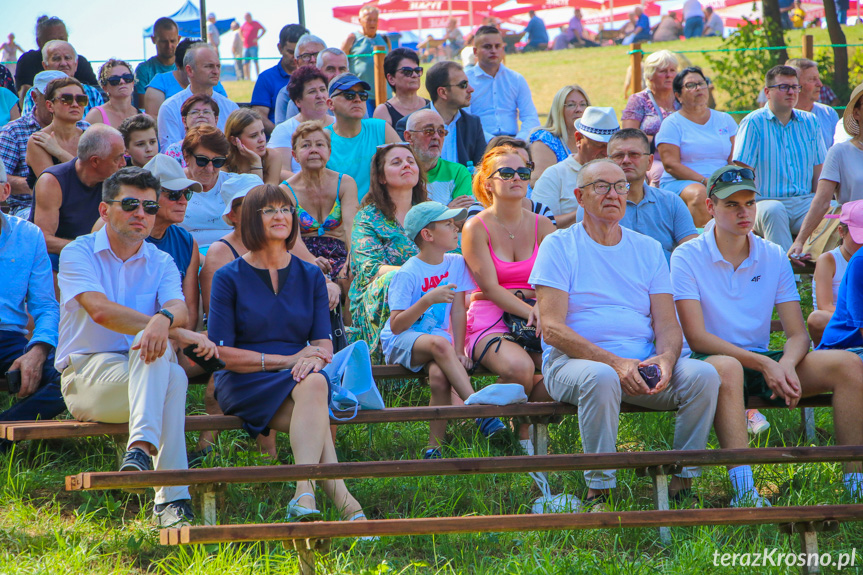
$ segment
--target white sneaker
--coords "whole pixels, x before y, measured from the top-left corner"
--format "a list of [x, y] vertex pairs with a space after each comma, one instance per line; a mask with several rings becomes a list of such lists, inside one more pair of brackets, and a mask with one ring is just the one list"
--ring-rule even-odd
[[747, 430], [750, 435], [758, 435], [770, 428], [770, 423], [766, 420], [765, 416], [755, 409], [746, 410], [747, 420]]
[[532, 514], [557, 513], [576, 513], [581, 512], [583, 508], [582, 503], [578, 498], [572, 495], [561, 493], [561, 494], [550, 496], [543, 496], [535, 499], [531, 507]]
[[756, 490], [753, 490], [747, 494], [735, 496], [730, 503], [730, 507], [753, 507], [757, 508], [772, 507], [771, 503], [765, 498], [761, 496]]
[[519, 443], [523, 451], [526, 455], [531, 456], [535, 455], [534, 447], [533, 442], [529, 439], [524, 440], [519, 440]]

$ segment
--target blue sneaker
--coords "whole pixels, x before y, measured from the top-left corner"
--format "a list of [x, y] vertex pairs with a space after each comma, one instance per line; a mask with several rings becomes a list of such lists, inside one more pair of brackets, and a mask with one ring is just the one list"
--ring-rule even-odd
[[443, 457], [441, 451], [437, 448], [430, 448], [425, 451], [423, 455], [423, 459], [442, 459]]
[[481, 432], [486, 438], [489, 438], [506, 428], [505, 424], [499, 418], [485, 418], [483, 419], [476, 419], [475, 421]]

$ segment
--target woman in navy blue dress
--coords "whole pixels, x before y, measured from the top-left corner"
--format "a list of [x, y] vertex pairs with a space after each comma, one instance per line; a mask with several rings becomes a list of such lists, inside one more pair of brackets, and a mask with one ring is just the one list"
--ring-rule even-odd
[[[288, 194], [276, 186], [262, 185], [252, 189], [244, 199], [241, 228], [242, 242], [251, 251], [216, 271], [212, 282], [208, 325], [210, 338], [218, 347], [226, 368], [215, 375], [216, 397], [225, 414], [239, 416], [252, 437], [275, 430], [289, 433], [292, 450], [296, 464], [336, 463], [337, 459], [329, 426], [327, 377], [320, 371], [332, 358], [328, 298], [324, 277], [319, 268], [288, 253], [300, 233], [295, 208]], [[342, 480], [323, 481], [324, 490], [348, 520], [365, 519], [360, 505], [348, 491]], [[288, 520], [314, 517], [318, 512], [315, 505], [313, 481], [301, 481], [288, 508]]]

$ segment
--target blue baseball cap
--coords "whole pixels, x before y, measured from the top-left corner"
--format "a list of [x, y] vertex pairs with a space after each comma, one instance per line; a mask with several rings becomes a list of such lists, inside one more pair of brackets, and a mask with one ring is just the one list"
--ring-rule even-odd
[[415, 205], [408, 211], [404, 219], [404, 228], [409, 238], [415, 239], [422, 229], [429, 225], [430, 223], [452, 219], [457, 222], [465, 220], [468, 212], [464, 209], [449, 209], [442, 204], [434, 201], [427, 201]]
[[338, 91], [346, 91], [359, 84], [364, 90], [371, 90], [371, 86], [366, 82], [354, 75], [349, 73], [345, 73], [335, 77], [331, 81], [328, 88], [328, 95], [331, 96]]

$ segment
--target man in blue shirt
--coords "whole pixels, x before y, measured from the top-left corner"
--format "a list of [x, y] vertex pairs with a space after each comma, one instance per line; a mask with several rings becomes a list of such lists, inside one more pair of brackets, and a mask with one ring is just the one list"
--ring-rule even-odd
[[309, 30], [298, 24], [288, 24], [281, 29], [277, 46], [281, 59], [275, 66], [266, 70], [259, 75], [254, 87], [251, 100], [252, 107], [262, 116], [265, 130], [269, 135], [274, 127], [274, 115], [276, 98], [280, 89], [286, 86], [290, 79], [290, 74], [294, 72], [297, 66], [294, 54], [297, 42]]
[[628, 45], [637, 42], [643, 42], [651, 40], [650, 24], [649, 19], [640, 6], [637, 6], [633, 11], [634, 16], [636, 17], [635, 28], [632, 33], [627, 36], [622, 42], [623, 45]]
[[524, 31], [528, 39], [527, 44], [524, 49], [525, 52], [543, 50], [547, 49], [549, 39], [546, 27], [544, 21], [537, 16], [532, 9], [529, 13], [530, 20]]
[[[19, 401], [0, 415], [0, 421], [16, 421], [54, 418], [66, 409], [60, 390], [60, 375], [54, 368], [54, 351], [58, 337], [59, 307], [55, 298], [51, 268], [43, 235], [40, 229], [30, 222], [0, 213], [0, 275], [3, 279], [4, 286], [0, 293], [0, 373], [20, 371], [21, 388], [17, 395]], [[0, 162], [0, 203], [7, 199], [11, 191], [2, 162]], [[35, 321], [32, 337], [27, 341], [28, 311]], [[13, 444], [3, 439], [0, 443], [0, 453], [7, 451]]]

